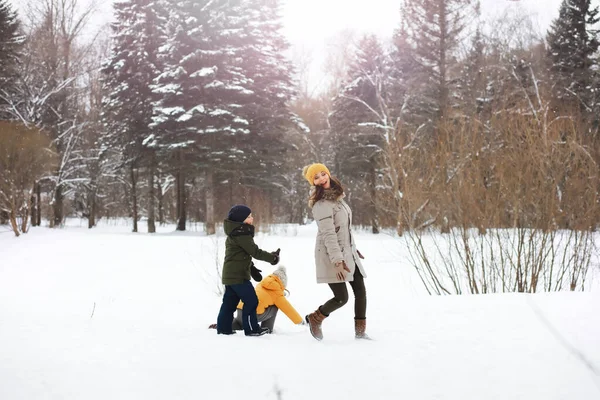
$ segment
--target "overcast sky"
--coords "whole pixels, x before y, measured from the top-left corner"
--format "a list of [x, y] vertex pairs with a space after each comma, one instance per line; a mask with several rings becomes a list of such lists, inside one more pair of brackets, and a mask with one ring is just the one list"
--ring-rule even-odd
[[[399, 8], [400, 0], [282, 0], [284, 31], [291, 42], [295, 44], [318, 45], [328, 38], [346, 27], [362, 32], [373, 32], [383, 36], [390, 35], [400, 20]], [[526, 12], [531, 14], [537, 19], [541, 26], [547, 26], [553, 18], [557, 16], [561, 0], [481, 0], [484, 14], [489, 15], [497, 14], [510, 7], [520, 7]], [[107, 21], [111, 18], [111, 0], [96, 0], [99, 5], [99, 12], [95, 19], [95, 24], [100, 24]], [[9, 0], [19, 7], [33, 0]], [[600, 0], [594, 0], [593, 2], [600, 7]]]
[[[400, 20], [400, 0], [283, 0], [283, 16], [284, 32], [292, 44], [310, 52], [314, 61], [310, 73], [310, 88], [316, 88], [322, 81], [322, 61], [326, 55], [326, 40], [340, 31], [349, 28], [359, 33], [373, 32], [385, 39], [391, 37]], [[542, 33], [546, 31], [552, 20], [558, 16], [558, 11], [562, 0], [522, 0], [518, 1], [504, 0], [481, 0], [484, 17], [493, 17], [501, 15], [508, 9], [513, 8], [531, 15]], [[600, 0], [592, 0], [596, 5], [600, 5]]]
[[[318, 43], [344, 28], [353, 28], [357, 30], [373, 32], [382, 35], [390, 35], [398, 24], [400, 19], [399, 7], [400, 0], [283, 0], [284, 7], [283, 12], [285, 31], [289, 39], [294, 43]], [[541, 26], [548, 26], [551, 20], [557, 17], [561, 0], [522, 0], [518, 1], [504, 0], [481, 0], [483, 14], [490, 15], [502, 13], [507, 7], [521, 7], [525, 12], [530, 13], [537, 19]], [[600, 0], [595, 1], [600, 4]]]
[[[384, 38], [390, 38], [400, 19], [399, 8], [400, 0], [282, 0], [282, 12], [284, 32], [292, 45], [311, 52], [313, 61], [313, 75], [319, 73], [321, 63], [325, 55], [325, 42], [337, 33], [344, 29], [349, 28], [359, 33], [373, 32]], [[540, 30], [545, 31], [553, 19], [557, 17], [561, 0], [481, 0], [482, 9], [485, 16], [501, 15], [507, 8], [515, 8], [531, 15], [537, 23]], [[98, 0], [100, 10], [91, 27], [97, 26], [107, 23], [112, 16], [111, 5], [113, 0]], [[19, 7], [31, 0], [10, 0]], [[600, 0], [593, 0], [594, 6], [600, 6]]]

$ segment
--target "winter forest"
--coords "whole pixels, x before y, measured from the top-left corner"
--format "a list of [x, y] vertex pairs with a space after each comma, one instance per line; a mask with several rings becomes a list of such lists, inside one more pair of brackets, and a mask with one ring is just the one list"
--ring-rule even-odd
[[[356, 225], [376, 234], [394, 234], [411, 242], [411, 259], [429, 293], [582, 290], [596, 250], [594, 237], [600, 218], [600, 13], [591, 0], [562, 0], [558, 16], [547, 31], [539, 32], [526, 14], [510, 13], [484, 19], [479, 0], [397, 0], [401, 22], [388, 38], [347, 33], [327, 57], [327, 87], [317, 93], [307, 88], [303, 61], [293, 57], [281, 29], [280, 0], [125, 0], [115, 2], [111, 28], [90, 35], [86, 29], [95, 16], [94, 6], [79, 0], [32, 0], [31, 10], [18, 13], [8, 0], [0, 0], [0, 223], [19, 236], [42, 224], [59, 229], [69, 217], [85, 218], [91, 230], [101, 219], [128, 218], [135, 233], [143, 223], [152, 234], [159, 224], [174, 223], [180, 232], [199, 222], [208, 236], [215, 233], [232, 204], [251, 203], [257, 227], [266, 232], [273, 224], [305, 224], [311, 217], [307, 204], [309, 188], [301, 173], [303, 165], [323, 161], [344, 184]], [[423, 245], [429, 232], [440, 232], [435, 246]], [[434, 258], [445, 272], [431, 270]]]

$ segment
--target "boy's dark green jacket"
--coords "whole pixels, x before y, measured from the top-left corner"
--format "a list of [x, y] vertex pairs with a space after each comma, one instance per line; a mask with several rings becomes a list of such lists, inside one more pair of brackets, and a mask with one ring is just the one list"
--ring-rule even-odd
[[250, 280], [250, 269], [253, 258], [271, 263], [275, 262], [276, 256], [259, 248], [254, 242], [254, 226], [226, 219], [224, 222], [224, 230], [227, 236], [224, 263], [222, 273], [222, 283], [225, 285], [242, 284], [245, 280]]

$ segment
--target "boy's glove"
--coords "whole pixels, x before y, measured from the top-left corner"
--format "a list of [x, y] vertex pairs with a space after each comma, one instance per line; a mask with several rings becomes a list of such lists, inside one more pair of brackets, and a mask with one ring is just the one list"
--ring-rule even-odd
[[271, 254], [275, 256], [275, 258], [273, 262], [270, 263], [273, 265], [277, 265], [279, 262], [280, 258], [279, 254], [280, 252], [280, 248], [277, 249], [277, 250], [271, 253]]
[[252, 279], [253, 279], [257, 282], [261, 282], [263, 278], [261, 274], [262, 271], [258, 269], [252, 263], [250, 271]]
[[335, 270], [336, 276], [339, 281], [345, 281], [346, 277], [346, 271], [348, 272], [352, 271], [347, 267], [345, 261], [340, 261], [335, 263]]

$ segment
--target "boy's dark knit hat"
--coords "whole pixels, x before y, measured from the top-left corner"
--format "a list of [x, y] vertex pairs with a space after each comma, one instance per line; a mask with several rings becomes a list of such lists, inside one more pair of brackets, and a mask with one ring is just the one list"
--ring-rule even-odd
[[234, 205], [229, 211], [227, 219], [237, 222], [243, 222], [251, 213], [251, 209], [245, 205]]

